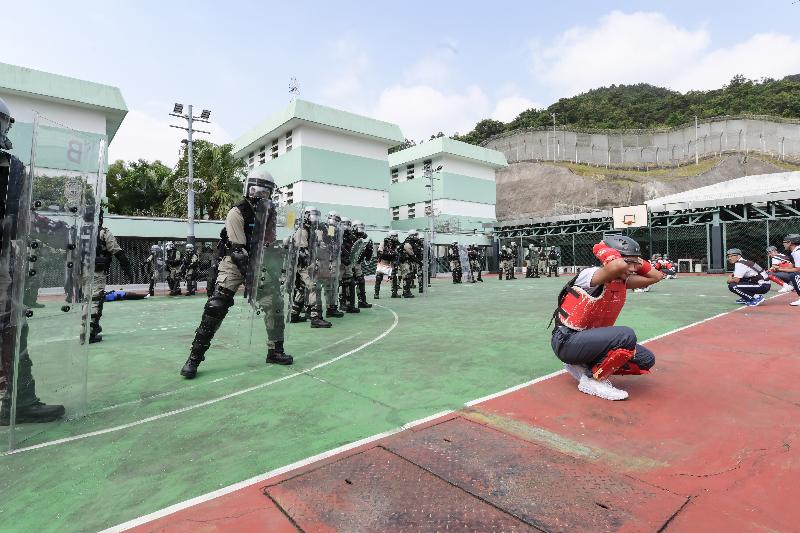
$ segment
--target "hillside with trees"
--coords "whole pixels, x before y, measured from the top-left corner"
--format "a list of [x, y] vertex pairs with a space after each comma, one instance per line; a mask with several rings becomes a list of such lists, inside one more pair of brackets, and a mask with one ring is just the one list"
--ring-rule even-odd
[[800, 73], [778, 80], [773, 79], [751, 80], [737, 74], [727, 85], [717, 90], [680, 92], [647, 84], [625, 85], [615, 85], [591, 90], [573, 97], [560, 99], [546, 109], [529, 109], [521, 113], [509, 123], [488, 119], [478, 122], [471, 132], [453, 138], [473, 144], [479, 144], [493, 136], [509, 131], [530, 128], [545, 128], [553, 125], [552, 113], [556, 113], [558, 126], [565, 127], [607, 129], [637, 129], [674, 127], [688, 122], [696, 116], [701, 119], [718, 116], [747, 114], [776, 116], [787, 118], [800, 118]]

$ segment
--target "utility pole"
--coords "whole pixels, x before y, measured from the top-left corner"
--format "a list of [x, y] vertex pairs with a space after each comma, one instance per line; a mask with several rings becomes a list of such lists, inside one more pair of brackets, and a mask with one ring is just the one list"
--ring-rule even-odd
[[553, 118], [553, 138], [554, 142], [553, 153], [553, 162], [557, 161], [556, 160], [556, 117], [557, 113], [551, 113], [551, 114]]
[[194, 230], [195, 212], [195, 193], [204, 191], [206, 187], [205, 181], [201, 179], [194, 180], [193, 157], [193, 132], [211, 134], [207, 131], [199, 130], [194, 129], [193, 124], [195, 121], [209, 123], [210, 111], [205, 108], [198, 117], [193, 116], [193, 107], [191, 104], [187, 106], [187, 114], [183, 113], [183, 104], [175, 103], [173, 111], [170, 115], [187, 121], [187, 127], [172, 125], [170, 127], [181, 129], [187, 132], [187, 140], [188, 174], [187, 178], [178, 178], [175, 183], [176, 190], [183, 192], [184, 186], [187, 194], [187, 244], [195, 244], [195, 234]]
[[695, 114], [695, 163], [699, 165], [698, 143], [698, 128], [699, 130], [698, 122], [698, 118]]
[[[432, 168], [432, 164], [429, 165], [425, 165], [424, 170], [424, 176], [428, 179], [429, 183], [425, 186], [430, 189], [430, 212], [428, 213], [429, 219], [429, 230], [430, 240], [427, 245], [432, 251], [434, 246], [435, 224], [434, 197], [434, 180], [439, 178], [434, 178], [434, 174], [440, 172], [444, 168], [440, 165], [435, 169]], [[433, 274], [435, 276], [437, 272], [435, 267]], [[436, 260], [432, 261], [436, 266]]]

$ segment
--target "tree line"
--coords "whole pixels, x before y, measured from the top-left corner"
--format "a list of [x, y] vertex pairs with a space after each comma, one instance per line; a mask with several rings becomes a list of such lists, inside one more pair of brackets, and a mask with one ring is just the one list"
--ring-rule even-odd
[[[177, 166], [169, 168], [160, 161], [148, 161], [143, 159], [127, 162], [118, 159], [108, 167], [107, 178], [108, 212], [115, 214], [133, 216], [164, 217], [185, 217], [187, 212], [187, 194], [176, 187], [176, 181], [188, 176], [188, 146], [184, 143]], [[196, 218], [223, 219], [229, 209], [241, 196], [242, 182], [246, 174], [246, 164], [233, 156], [233, 144], [218, 145], [204, 140], [193, 141], [193, 176], [205, 181], [206, 189], [195, 195]]]
[[769, 78], [754, 80], [738, 75], [720, 89], [682, 93], [661, 87], [643, 83], [632, 85], [614, 85], [591, 90], [573, 97], [560, 99], [545, 109], [529, 109], [522, 112], [513, 120], [507, 123], [490, 119], [484, 119], [477, 123], [473, 130], [463, 135], [454, 135], [455, 139], [477, 145], [495, 135], [520, 129], [552, 127], [553, 121], [552, 113], [556, 113], [557, 124], [562, 127], [609, 129], [641, 129], [675, 127], [690, 122], [696, 116], [701, 119], [718, 116], [747, 114], [768, 115], [789, 118], [800, 118], [800, 73], [777, 80]]

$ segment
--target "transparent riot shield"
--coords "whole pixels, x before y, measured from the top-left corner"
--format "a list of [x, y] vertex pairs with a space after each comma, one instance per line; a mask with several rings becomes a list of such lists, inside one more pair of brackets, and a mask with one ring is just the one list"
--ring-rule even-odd
[[[321, 278], [321, 282], [325, 295], [326, 307], [338, 307], [339, 302], [338, 293], [341, 276], [341, 255], [343, 236], [343, 232], [341, 228], [332, 224], [326, 224], [325, 239], [326, 243], [329, 248], [330, 261], [329, 268], [330, 276]], [[324, 265], [320, 267], [324, 275]]]
[[428, 245], [427, 241], [421, 237], [419, 240], [419, 248], [415, 249], [418, 261], [416, 266], [417, 272], [416, 270], [417, 293], [420, 295], [426, 295], [429, 293], [430, 285], [430, 261]]
[[245, 297], [249, 311], [246, 335], [247, 339], [245, 347], [248, 351], [262, 353], [266, 351], [267, 341], [283, 341], [286, 337], [286, 324], [290, 313], [297, 259], [296, 249], [290, 239], [282, 241], [277, 238], [277, 229], [285, 218], [271, 201], [261, 201], [256, 208], [256, 221], [250, 243], [250, 261], [245, 279]]
[[2, 225], [3, 231], [0, 265], [0, 325], [2, 329], [2, 373], [5, 380], [0, 421], [11, 448], [48, 439], [45, 434], [64, 420], [79, 417], [85, 413], [87, 397], [87, 348], [88, 324], [96, 275], [93, 267], [96, 248], [100, 193], [103, 189], [105, 150], [105, 137], [72, 130], [38, 115], [33, 126], [30, 160], [25, 154], [12, 154]]
[[470, 267], [469, 259], [465, 245], [459, 245], [459, 259], [461, 266], [463, 275], [469, 283], [475, 280], [475, 276]]

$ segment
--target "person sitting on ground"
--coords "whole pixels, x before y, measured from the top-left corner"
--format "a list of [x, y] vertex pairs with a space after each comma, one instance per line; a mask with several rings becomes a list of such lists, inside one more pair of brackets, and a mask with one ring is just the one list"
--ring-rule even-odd
[[728, 282], [728, 287], [730, 291], [740, 296], [736, 303], [751, 306], [759, 306], [764, 300], [763, 294], [768, 293], [771, 287], [771, 283], [765, 270], [756, 263], [743, 258], [741, 249], [735, 248], [730, 248], [726, 253], [729, 263], [734, 266], [734, 271], [730, 276]]
[[142, 294], [129, 291], [117, 290], [112, 290], [104, 293], [104, 298], [106, 302], [120, 301], [125, 300], [138, 300], [147, 298], [151, 295], [147, 294]]
[[628, 392], [614, 387], [608, 378], [612, 375], [636, 375], [649, 373], [655, 362], [655, 356], [650, 350], [639, 344], [634, 330], [629, 327], [614, 325], [625, 303], [627, 289], [646, 287], [656, 283], [665, 277], [642, 258], [639, 244], [628, 236], [610, 235], [594, 246], [593, 252], [603, 265], [583, 269], [565, 285], [558, 297], [558, 306], [552, 315], [556, 325], [552, 333], [551, 345], [555, 354], [565, 365], [566, 370], [578, 381], [578, 391], [609, 400], [622, 400], [628, 397]]
[[793, 264], [791, 257], [785, 254], [779, 253], [776, 246], [768, 246], [766, 250], [770, 259], [771, 266], [768, 275], [770, 280], [775, 283], [780, 287], [779, 293], [791, 292], [793, 289], [792, 284], [786, 282], [776, 275], [772, 270], [782, 266], [792, 266]]
[[[787, 256], [791, 259], [790, 263], [776, 266], [774, 265], [769, 269], [776, 274], [773, 274], [786, 283], [791, 285], [798, 296], [800, 296], [800, 234], [789, 234], [784, 237], [783, 242], [784, 249], [788, 252]], [[800, 306], [800, 298], [788, 304], [794, 306]]]

